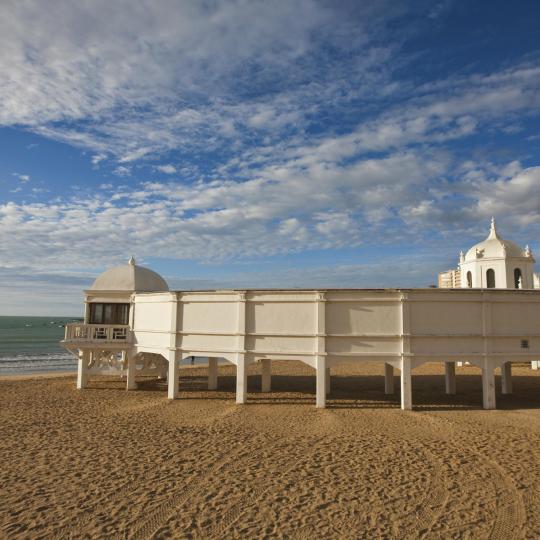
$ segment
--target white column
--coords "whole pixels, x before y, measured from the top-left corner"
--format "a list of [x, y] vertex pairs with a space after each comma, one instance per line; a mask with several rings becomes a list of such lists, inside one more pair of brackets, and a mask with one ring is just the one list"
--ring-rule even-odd
[[385, 363], [385, 394], [387, 395], [394, 394], [394, 369], [391, 364]]
[[452, 395], [456, 394], [456, 379], [455, 362], [445, 362], [445, 388], [446, 394]]
[[87, 385], [88, 378], [87, 369], [90, 351], [85, 350], [83, 351], [79, 351], [78, 366], [77, 376], [77, 380], [76, 389], [84, 389]]
[[262, 359], [261, 362], [262, 369], [261, 378], [261, 392], [271, 392], [271, 359]]
[[218, 382], [218, 359], [215, 357], [208, 357], [208, 390], [216, 390]]
[[511, 362], [505, 362], [501, 367], [502, 390], [502, 394], [512, 394], [513, 390], [512, 379], [512, 367]]
[[169, 350], [167, 355], [169, 364], [168, 371], [168, 399], [175, 399], [178, 397], [179, 387], [179, 362], [177, 358], [177, 354], [175, 350]]
[[489, 359], [485, 358], [483, 362], [482, 375], [483, 403], [483, 409], [496, 409], [495, 388], [495, 382], [494, 369], [492, 365], [490, 365]]
[[316, 356], [316, 408], [325, 408], [326, 404], [326, 382], [327, 376], [326, 361], [326, 357], [322, 356]]
[[401, 408], [404, 410], [408, 410], [412, 409], [412, 388], [411, 365], [411, 359], [408, 357], [402, 356], [401, 361]]
[[540, 361], [531, 361], [531, 369], [534, 370], [538, 370], [540, 367]]
[[327, 367], [326, 370], [326, 372], [325, 379], [326, 377], [325, 386], [326, 395], [329, 395], [331, 391], [331, 372], [330, 368]]
[[244, 354], [238, 353], [237, 357], [236, 376], [236, 404], [245, 404], [247, 399], [247, 364], [246, 359]]
[[133, 390], [137, 388], [137, 385], [135, 381], [136, 369], [136, 361], [135, 354], [131, 352], [127, 352], [127, 377], [126, 390]]

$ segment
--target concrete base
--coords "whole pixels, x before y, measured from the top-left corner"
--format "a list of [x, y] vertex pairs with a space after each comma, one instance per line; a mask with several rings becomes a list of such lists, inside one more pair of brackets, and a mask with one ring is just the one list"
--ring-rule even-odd
[[271, 392], [271, 360], [267, 359], [263, 359], [261, 362], [262, 369], [261, 378], [261, 392]]
[[137, 384], [135, 380], [136, 370], [136, 359], [134, 354], [127, 354], [127, 373], [126, 390], [134, 390], [137, 388]]
[[316, 358], [316, 408], [326, 408], [326, 381], [327, 377], [326, 360], [325, 356], [320, 356]]
[[168, 399], [175, 399], [178, 397], [179, 387], [179, 363], [176, 357], [176, 352], [171, 351], [168, 356], [169, 367], [168, 374]]
[[412, 385], [411, 366], [411, 362], [410, 358], [406, 357], [402, 357], [401, 362], [401, 409], [406, 410], [412, 410]]
[[505, 362], [501, 367], [502, 392], [502, 394], [512, 394], [513, 390], [512, 379], [512, 367], [511, 362]]
[[494, 369], [486, 360], [482, 369], [482, 379], [483, 401], [483, 409], [496, 409], [495, 388], [495, 378]]
[[243, 354], [239, 354], [237, 359], [236, 378], [236, 404], [242, 404], [246, 403], [247, 399], [247, 363]]
[[76, 389], [84, 389], [87, 385], [88, 377], [87, 370], [89, 351], [83, 351], [79, 353], [78, 363], [77, 378]]
[[208, 390], [216, 390], [218, 385], [218, 359], [215, 357], [208, 357]]
[[445, 390], [447, 395], [452, 395], [456, 394], [456, 370], [455, 372], [456, 367], [454, 362], [445, 362]]
[[385, 372], [385, 394], [390, 395], [394, 394], [394, 367], [390, 364], [386, 363], [384, 364]]

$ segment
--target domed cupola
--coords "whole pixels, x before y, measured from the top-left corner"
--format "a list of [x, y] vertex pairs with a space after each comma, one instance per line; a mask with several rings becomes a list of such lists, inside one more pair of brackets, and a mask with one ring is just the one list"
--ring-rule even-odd
[[492, 218], [490, 230], [488, 237], [483, 241], [477, 244], [467, 251], [465, 261], [475, 260], [480, 258], [485, 259], [495, 258], [496, 259], [514, 257], [521, 258], [526, 256], [526, 251], [523, 250], [512, 241], [502, 239], [497, 231], [495, 220], [496, 219]]
[[535, 261], [528, 246], [524, 250], [513, 242], [502, 238], [498, 232], [494, 218], [492, 218], [489, 234], [486, 239], [470, 248], [465, 255], [460, 255], [459, 267], [461, 274], [461, 287], [496, 288], [533, 288], [533, 267]]
[[115, 267], [108, 270], [101, 274], [94, 282], [89, 291], [112, 292], [162, 292], [170, 290], [167, 283], [159, 274], [147, 268], [135, 264], [135, 260], [132, 256], [127, 264]]

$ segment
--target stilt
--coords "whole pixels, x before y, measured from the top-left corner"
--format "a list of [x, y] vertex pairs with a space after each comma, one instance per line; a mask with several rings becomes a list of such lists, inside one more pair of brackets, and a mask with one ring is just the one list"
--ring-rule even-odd
[[391, 364], [385, 363], [385, 394], [388, 395], [394, 394], [394, 369]]
[[261, 362], [262, 367], [261, 382], [261, 392], [271, 392], [271, 359], [262, 359]]
[[168, 399], [175, 399], [178, 397], [179, 387], [179, 363], [177, 357], [176, 351], [169, 351], [168, 356]]
[[411, 362], [410, 358], [402, 356], [401, 361], [401, 408], [404, 410], [408, 410], [412, 409], [412, 389], [411, 385], [412, 381], [411, 372]]
[[134, 390], [137, 388], [137, 384], [135, 380], [136, 370], [136, 360], [135, 355], [131, 353], [127, 353], [127, 377], [126, 390]]
[[488, 359], [484, 359], [484, 366], [482, 369], [482, 378], [483, 400], [483, 409], [496, 409], [495, 387], [495, 383], [494, 370], [493, 366], [489, 364]]
[[511, 362], [505, 362], [501, 367], [502, 390], [502, 394], [512, 394], [513, 390], [512, 377], [512, 366]]
[[451, 395], [456, 395], [456, 379], [455, 362], [445, 362], [445, 388], [446, 394]]
[[218, 381], [218, 359], [215, 357], [208, 357], [208, 390], [216, 390]]
[[326, 362], [326, 358], [323, 356], [318, 356], [316, 359], [316, 408], [326, 408], [326, 381], [327, 377]]
[[330, 368], [326, 368], [326, 372], [325, 377], [326, 378], [325, 383], [325, 390], [327, 397], [331, 392], [331, 372]]
[[87, 385], [88, 375], [87, 371], [90, 352], [85, 350], [79, 352], [78, 365], [77, 378], [77, 382], [76, 389], [85, 389]]
[[247, 399], [247, 363], [244, 354], [238, 354], [237, 360], [236, 375], [236, 404], [245, 404]]

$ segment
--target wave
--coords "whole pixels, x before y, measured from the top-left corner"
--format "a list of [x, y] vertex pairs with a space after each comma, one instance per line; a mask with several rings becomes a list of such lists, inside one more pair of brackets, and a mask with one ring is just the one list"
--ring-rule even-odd
[[34, 354], [18, 354], [4, 355], [0, 356], [0, 373], [21, 373], [35, 371], [54, 371], [72, 369], [76, 367], [77, 361], [75, 357], [69, 353]]

